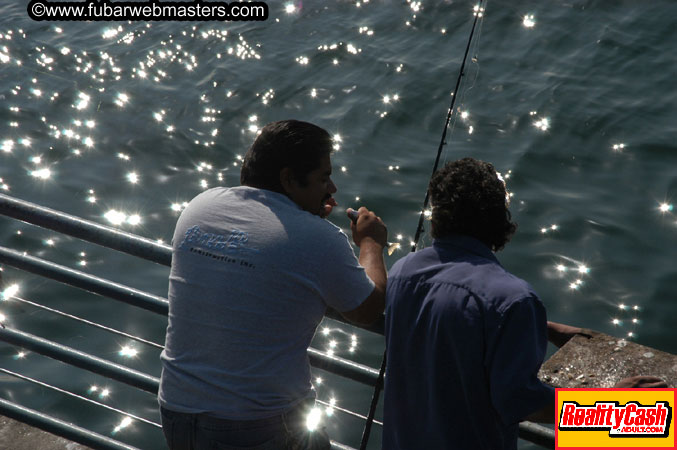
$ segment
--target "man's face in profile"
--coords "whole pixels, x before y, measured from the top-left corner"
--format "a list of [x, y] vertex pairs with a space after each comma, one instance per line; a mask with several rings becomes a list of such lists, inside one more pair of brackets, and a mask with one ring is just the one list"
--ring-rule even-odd
[[292, 200], [304, 210], [321, 217], [327, 217], [336, 204], [336, 202], [332, 196], [337, 190], [337, 189], [331, 178], [332, 169], [330, 156], [328, 154], [322, 158], [318, 168], [311, 171], [306, 175], [306, 185], [302, 186], [297, 180], [293, 180], [290, 188], [287, 193]]

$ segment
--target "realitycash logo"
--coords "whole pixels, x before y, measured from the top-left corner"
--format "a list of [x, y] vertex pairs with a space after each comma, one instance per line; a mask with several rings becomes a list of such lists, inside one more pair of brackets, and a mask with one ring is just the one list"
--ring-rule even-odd
[[673, 412], [675, 401], [675, 389], [557, 389], [556, 449], [622, 448], [626, 449], [667, 448], [676, 448], [674, 431]]
[[604, 430], [609, 431], [609, 437], [625, 437], [629, 436], [642, 437], [667, 437], [672, 416], [672, 409], [667, 402], [658, 402], [652, 406], [647, 406], [634, 402], [621, 406], [616, 402], [597, 402], [591, 406], [580, 405], [576, 402], [563, 402], [558, 425], [559, 430]]

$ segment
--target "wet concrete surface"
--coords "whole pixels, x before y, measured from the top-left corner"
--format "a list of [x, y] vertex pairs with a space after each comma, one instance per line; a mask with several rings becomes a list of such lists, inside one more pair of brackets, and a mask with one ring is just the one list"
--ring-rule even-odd
[[4, 416], [0, 416], [0, 450], [88, 450], [91, 448], [73, 442]]
[[541, 380], [555, 387], [566, 388], [610, 388], [623, 378], [639, 375], [647, 375], [659, 377], [666, 381], [671, 388], [677, 387], [677, 356], [588, 329], [583, 331], [591, 337], [576, 335], [542, 365], [539, 375]]

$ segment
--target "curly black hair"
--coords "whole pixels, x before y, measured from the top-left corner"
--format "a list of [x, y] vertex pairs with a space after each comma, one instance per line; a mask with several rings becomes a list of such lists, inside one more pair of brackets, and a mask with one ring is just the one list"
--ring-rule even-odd
[[501, 250], [510, 239], [517, 229], [516, 223], [512, 222], [507, 200], [507, 194], [505, 185], [496, 172], [492, 164], [470, 158], [464, 158], [460, 160], [448, 163], [434, 174], [429, 185], [432, 207], [432, 237], [441, 238], [454, 233], [468, 235], [480, 240], [494, 251]]

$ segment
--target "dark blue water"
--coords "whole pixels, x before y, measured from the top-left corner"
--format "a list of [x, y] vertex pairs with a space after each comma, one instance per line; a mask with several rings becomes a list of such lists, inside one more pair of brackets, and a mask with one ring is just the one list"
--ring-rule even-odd
[[[239, 160], [261, 126], [276, 119], [294, 118], [316, 122], [336, 136], [335, 179], [341, 208], [363, 205], [375, 210], [389, 226], [390, 239], [404, 245], [388, 259], [389, 265], [405, 254], [413, 235], [472, 21], [474, 3], [463, 1], [396, 2], [374, 1], [294, 2], [294, 11], [287, 13], [287, 3], [269, 2], [270, 18], [265, 22], [220, 23], [216, 22], [31, 22], [22, 1], [0, 5], [0, 188], [1, 192], [168, 243], [182, 204], [207, 187], [239, 183]], [[677, 3], [666, 0], [643, 3], [631, 1], [512, 2], [495, 0], [486, 4], [486, 15], [478, 25], [443, 156], [444, 162], [468, 155], [490, 161], [506, 176], [519, 233], [498, 256], [507, 268], [533, 284], [547, 306], [550, 319], [592, 328], [670, 352], [677, 352], [677, 334], [672, 320], [677, 314], [677, 212], [672, 206], [677, 200], [677, 91], [674, 81]], [[19, 222], [0, 217], [0, 244], [160, 295], [166, 295], [168, 269]], [[158, 350], [45, 312], [14, 298], [0, 302], [6, 324], [159, 376]], [[4, 267], [5, 284], [19, 286], [17, 298], [36, 301], [162, 344], [166, 322], [162, 317]], [[66, 365], [2, 344], [0, 366], [157, 422], [155, 398], [97, 376], [70, 370]], [[137, 420], [115, 432], [123, 416], [4, 374], [0, 395], [143, 448], [164, 448], [160, 431]], [[377, 367], [382, 353], [382, 338], [327, 321], [316, 338], [315, 347]], [[369, 409], [370, 389], [318, 371], [318, 398], [363, 414]], [[337, 411], [326, 419], [333, 438], [356, 447], [361, 433], [360, 421]], [[340, 208], [330, 219], [344, 228], [348, 224]], [[138, 351], [134, 357], [119, 355], [124, 346]], [[376, 427], [372, 448], [378, 448], [380, 427]]]

